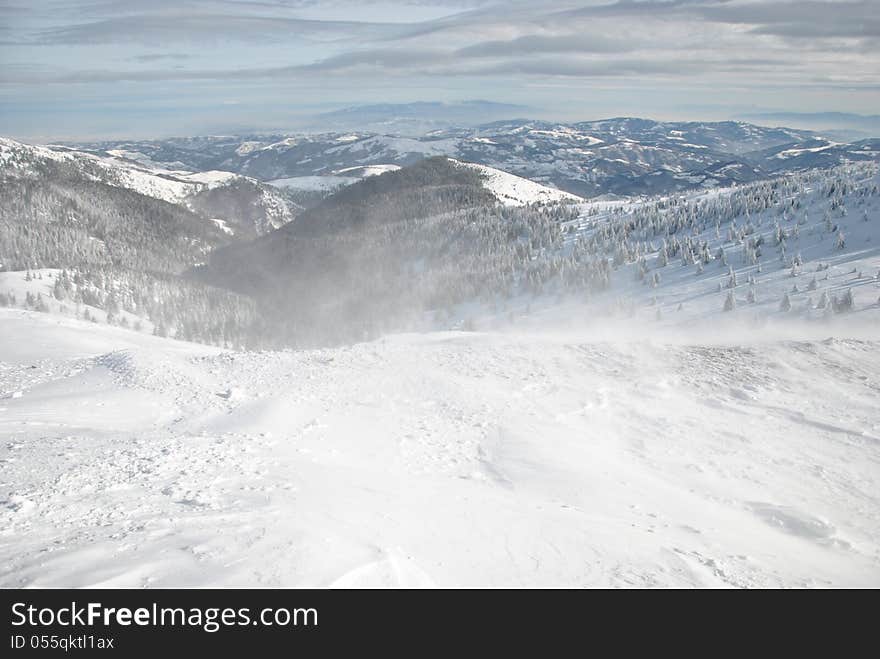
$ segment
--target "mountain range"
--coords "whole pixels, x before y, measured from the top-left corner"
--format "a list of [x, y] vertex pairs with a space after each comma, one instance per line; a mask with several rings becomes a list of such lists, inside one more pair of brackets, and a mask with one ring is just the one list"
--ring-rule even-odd
[[[772, 297], [781, 297], [785, 271], [800, 268], [806, 256], [872, 267], [871, 221], [876, 197], [877, 140], [842, 144], [810, 132], [737, 123], [665, 123], [636, 119], [616, 119], [570, 125], [507, 121], [476, 128], [446, 129], [415, 138], [362, 134], [298, 136], [209, 137], [71, 146], [32, 146], [0, 140], [0, 265], [14, 281], [9, 295], [30, 293], [27, 305], [42, 309], [39, 286], [19, 281], [21, 273], [58, 268], [52, 293], [60, 309], [118, 322], [121, 317], [161, 334], [214, 343], [284, 346], [347, 342], [403, 329], [462, 326], [479, 317], [528, 316], [531, 306], [552, 306], [569, 297], [602, 299], [606, 310], [645, 305], [644, 297], [686, 300], [721, 294], [721, 288], [692, 290], [668, 264], [676, 259], [697, 269], [695, 284], [710, 278], [720, 288], [726, 283], [701, 272], [711, 262], [721, 262], [735, 290], [738, 275], [773, 289]], [[307, 204], [293, 190], [302, 178], [315, 188]], [[843, 278], [828, 294], [841, 295], [848, 287]], [[771, 242], [779, 258], [761, 257]]]
[[618, 118], [569, 124], [527, 120], [506, 120], [473, 127], [441, 128], [416, 137], [359, 131], [322, 134], [226, 136], [79, 144], [70, 146], [97, 155], [123, 157], [155, 167], [198, 171], [215, 170], [231, 172], [296, 189], [311, 188], [326, 181], [325, 188], [350, 183], [355, 168], [407, 166], [423, 158], [440, 155], [499, 169], [582, 197], [646, 195], [729, 185], [759, 180], [771, 174], [880, 158], [880, 140], [870, 139], [844, 144], [810, 131], [762, 127], [742, 122], [663, 122], [633, 118]]
[[533, 109], [526, 106], [482, 100], [469, 100], [458, 102], [438, 102], [388, 103], [353, 106], [318, 114], [304, 126], [312, 131], [331, 132], [343, 130], [369, 131], [390, 134], [416, 136], [436, 129], [457, 126], [476, 126], [491, 121], [529, 115]]

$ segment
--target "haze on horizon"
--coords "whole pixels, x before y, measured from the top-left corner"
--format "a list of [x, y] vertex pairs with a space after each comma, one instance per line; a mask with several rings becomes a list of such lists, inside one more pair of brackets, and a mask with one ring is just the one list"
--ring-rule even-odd
[[617, 115], [647, 116], [659, 119], [725, 119], [751, 112], [844, 112], [874, 114], [880, 105], [880, 8], [875, 0], [607, 0], [541, 2], [477, 0], [154, 0], [148, 4], [129, 0], [0, 0], [0, 114], [6, 135], [29, 140], [137, 137], [294, 129], [305, 117], [340, 107], [381, 102], [454, 101], [477, 98], [535, 108], [533, 115], [565, 121]]

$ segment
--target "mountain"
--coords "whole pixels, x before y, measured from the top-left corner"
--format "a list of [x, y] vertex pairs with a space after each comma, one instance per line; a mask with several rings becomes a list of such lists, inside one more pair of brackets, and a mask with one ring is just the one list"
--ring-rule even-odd
[[[407, 167], [363, 180], [334, 193], [319, 205], [302, 213], [296, 221], [252, 242], [230, 246], [212, 253], [207, 265], [195, 269], [194, 276], [215, 286], [225, 286], [260, 300], [281, 343], [323, 343], [372, 336], [388, 328], [419, 322], [425, 309], [447, 308], [476, 296], [482, 288], [501, 274], [496, 270], [512, 255], [507, 251], [521, 238], [524, 209], [534, 207], [528, 231], [534, 233], [536, 247], [554, 232], [552, 218], [564, 217], [572, 197], [501, 172], [434, 156]], [[529, 246], [523, 245], [518, 249], [525, 255]], [[539, 203], [525, 207], [526, 201]]]
[[[650, 195], [756, 181], [787, 167], [769, 151], [763, 158], [760, 153], [779, 147], [793, 149], [822, 137], [808, 131], [762, 127], [740, 122], [661, 122], [631, 117], [567, 124], [519, 119], [499, 121], [472, 127], [446, 127], [412, 136], [358, 130], [306, 135], [227, 136], [154, 141], [78, 145], [102, 155], [124, 151], [128, 156], [169, 168], [214, 169], [235, 172], [264, 181], [277, 181], [287, 189], [331, 190], [359, 179], [349, 174], [359, 168], [407, 166], [423, 158], [441, 155], [498, 169], [581, 197]], [[844, 156], [823, 166], [842, 163]]]
[[660, 122], [643, 119], [623, 117], [575, 124], [575, 128], [582, 133], [594, 133], [607, 138], [606, 142], [623, 141], [634, 141], [644, 145], [673, 147], [677, 145], [686, 149], [703, 148], [716, 152], [737, 155], [775, 145], [794, 142], [812, 137], [812, 133], [784, 128], [771, 128], [740, 122], [729, 121], [719, 122]]
[[817, 138], [812, 140], [775, 147], [746, 155], [746, 157], [760, 163], [763, 169], [769, 172], [792, 171], [801, 171], [818, 168], [824, 169], [850, 162], [877, 162], [880, 158], [880, 139], [861, 140], [853, 143], [839, 143], [823, 138]]
[[493, 168], [473, 163], [466, 163], [449, 158], [452, 163], [475, 172], [480, 176], [483, 186], [492, 193], [498, 202], [507, 206], [524, 206], [532, 204], [540, 204], [584, 201], [580, 197], [557, 189], [541, 185], [533, 181]]
[[851, 113], [835, 112], [802, 113], [796, 112], [765, 112], [746, 115], [743, 119], [764, 124], [772, 122], [776, 124], [812, 130], [818, 130], [824, 133], [831, 131], [858, 136], [850, 139], [858, 139], [866, 137], [880, 137], [880, 115], [866, 115]]
[[491, 170], [438, 156], [343, 188], [285, 227], [251, 242], [216, 250], [194, 274], [199, 280], [252, 296], [259, 302], [280, 344], [308, 345], [350, 341], [408, 329], [491, 326], [528, 322], [539, 311], [543, 319], [620, 317], [664, 324], [715, 322], [726, 309], [735, 317], [789, 318], [778, 309], [786, 298], [799, 318], [816, 319], [834, 311], [856, 311], [864, 317], [878, 314], [880, 243], [875, 242], [880, 214], [880, 180], [875, 162], [852, 163], [830, 169], [811, 169], [729, 188], [696, 191], [672, 198], [665, 195], [634, 200], [605, 201], [549, 200], [542, 204], [509, 205]]
[[[462, 327], [526, 317], [537, 309], [554, 310], [571, 297], [607, 314], [646, 308], [672, 320], [715, 315], [728, 278], [746, 278], [762, 301], [752, 308], [768, 313], [783, 295], [788, 273], [808, 260], [817, 269], [826, 261], [869, 271], [875, 267], [871, 232], [876, 214], [877, 143], [871, 140], [849, 145], [786, 130], [765, 131], [738, 124], [661, 126], [653, 122], [622, 119], [565, 127], [552, 124], [503, 122], [481, 130], [458, 129], [423, 139], [393, 138], [403, 148], [469, 144], [485, 156], [529, 164], [532, 170], [560, 171], [564, 163], [543, 161], [542, 151], [552, 144], [560, 155], [574, 142], [606, 164], [641, 168], [659, 191], [653, 196], [584, 198], [479, 162], [420, 154], [409, 165], [357, 163], [330, 171], [355, 181], [327, 192], [293, 221], [250, 240], [229, 232], [229, 225], [196, 213], [187, 185], [228, 187], [237, 174], [162, 172], [146, 154], [126, 153], [126, 164], [139, 157], [141, 165], [119, 169], [118, 156], [29, 147], [3, 150], [9, 250], [2, 256], [16, 268], [77, 268], [107, 297], [119, 285], [129, 293], [124, 309], [142, 310], [148, 303], [134, 297], [143, 282], [161, 274], [169, 303], [143, 317], [160, 317], [169, 334], [206, 339], [194, 319], [208, 316], [214, 324], [206, 340], [253, 341], [273, 345], [310, 345], [347, 342], [399, 330]], [[668, 194], [685, 177], [659, 164], [671, 152], [690, 157], [703, 173], [673, 197]], [[351, 163], [359, 144], [391, 146], [388, 138], [348, 136], [323, 154]], [[302, 146], [300, 138], [286, 138], [268, 146], [234, 150], [274, 157]], [[223, 314], [192, 300], [220, 292], [232, 295]], [[829, 300], [848, 291], [850, 281], [841, 269], [840, 282], [826, 291]], [[696, 270], [691, 280], [669, 266], [676, 260]], [[738, 153], [716, 161], [706, 156], [723, 147]], [[710, 276], [702, 271], [718, 261], [726, 267]], [[218, 137], [211, 143], [232, 146], [236, 141]], [[198, 312], [183, 311], [183, 298]], [[873, 285], [866, 274], [857, 287]], [[676, 299], [674, 315], [664, 302]], [[189, 291], [174, 298], [173, 287]]]
[[478, 100], [457, 102], [421, 102], [398, 104], [378, 104], [349, 107], [317, 115], [312, 121], [310, 128], [322, 132], [333, 132], [341, 130], [352, 130], [389, 133], [400, 135], [418, 135], [434, 129], [452, 126], [469, 126], [482, 124], [488, 121], [527, 115], [531, 109], [525, 106]]
[[3, 139], [0, 143], [0, 208], [4, 221], [0, 255], [5, 269], [22, 270], [29, 267], [63, 267], [76, 265], [75, 260], [92, 264], [100, 262], [162, 272], [179, 272], [203, 258], [211, 250], [229, 241], [222, 227], [207, 221], [179, 203], [197, 185], [147, 174], [138, 169], [125, 169], [93, 157], [71, 151], [29, 146]]
[[[0, 305], [20, 306], [166, 334], [171, 326], [179, 337], [214, 343], [233, 342], [240, 345], [248, 341], [257, 322], [253, 301], [230, 292], [194, 282], [179, 275], [206, 259], [212, 250], [249, 235], [257, 235], [253, 225], [227, 214], [228, 221], [198, 214], [195, 209], [215, 201], [214, 192], [226, 190], [242, 176], [225, 174], [167, 176], [69, 150], [29, 146], [3, 139], [0, 143]], [[260, 183], [244, 192], [266, 189]]]
[[98, 181], [183, 207], [220, 226], [231, 236], [250, 238], [279, 227], [293, 219], [300, 208], [282, 191], [252, 178], [229, 172], [211, 170], [194, 172], [165, 169], [140, 155], [113, 148], [101, 156], [63, 146], [31, 146], [0, 137], [0, 175], [7, 177], [20, 177], [39, 172], [50, 165], [62, 165], [67, 176], [76, 175], [83, 179]]

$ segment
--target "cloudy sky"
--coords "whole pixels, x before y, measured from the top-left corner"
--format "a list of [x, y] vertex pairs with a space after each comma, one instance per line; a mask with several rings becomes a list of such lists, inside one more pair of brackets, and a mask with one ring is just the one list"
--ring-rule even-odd
[[751, 111], [836, 111], [874, 114], [880, 107], [880, 0], [409, 0], [0, 0], [0, 133], [31, 139], [144, 136], [293, 128], [308, 115], [343, 106], [382, 102], [453, 101], [478, 98], [530, 106], [536, 116], [564, 119], [590, 119], [622, 114], [664, 118], [725, 118]]

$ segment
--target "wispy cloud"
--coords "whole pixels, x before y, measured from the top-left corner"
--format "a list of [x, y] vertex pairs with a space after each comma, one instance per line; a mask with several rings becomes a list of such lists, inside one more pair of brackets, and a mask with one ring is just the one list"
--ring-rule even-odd
[[316, 40], [364, 39], [389, 36], [402, 28], [399, 24], [371, 23], [366, 22], [311, 20], [293, 18], [222, 14], [193, 13], [170, 11], [162, 15], [140, 16], [127, 16], [49, 29], [34, 35], [35, 42], [47, 45], [62, 44], [73, 45], [120, 44], [132, 43], [151, 45], [186, 44], [198, 45], [206, 43], [229, 42], [253, 43], [270, 41], [276, 43], [295, 37]]
[[455, 55], [462, 57], [521, 57], [525, 55], [540, 54], [603, 53], [620, 53], [632, 51], [637, 47], [637, 43], [626, 38], [584, 33], [573, 34], [536, 34], [523, 36], [509, 40], [486, 41], [462, 48], [456, 51]]
[[136, 55], [129, 58], [132, 61], [144, 63], [152, 62], [156, 62], [168, 60], [180, 61], [189, 59], [193, 56], [185, 53], [149, 53], [147, 54]]

